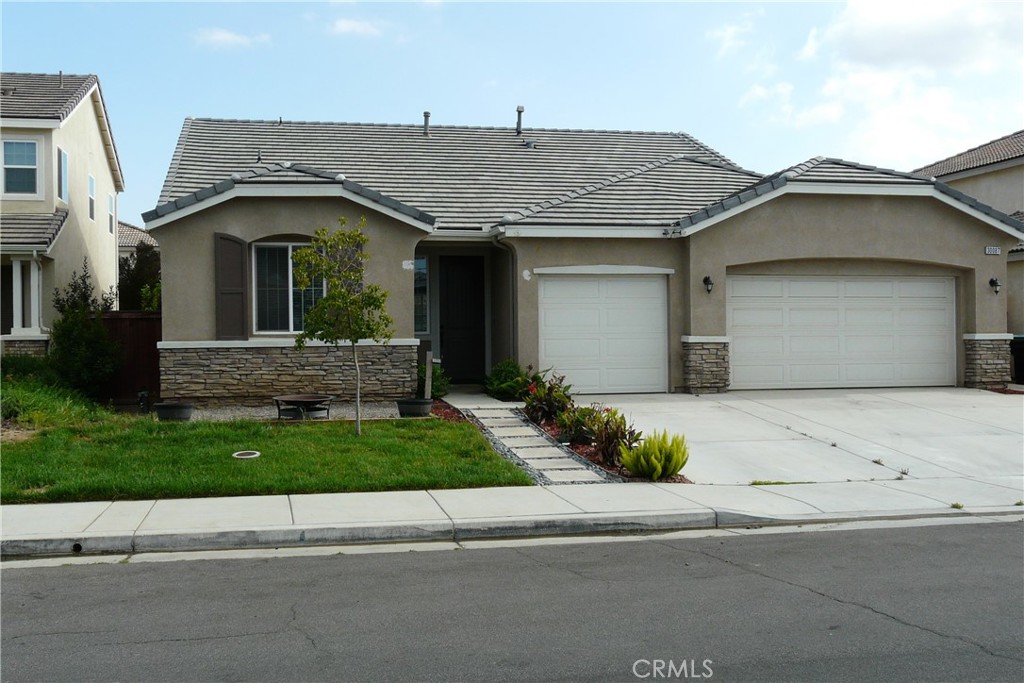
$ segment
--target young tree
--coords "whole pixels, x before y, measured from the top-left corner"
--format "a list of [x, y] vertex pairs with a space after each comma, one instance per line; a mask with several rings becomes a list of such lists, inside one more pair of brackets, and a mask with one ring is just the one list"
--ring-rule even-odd
[[337, 351], [340, 344], [347, 341], [351, 348], [356, 378], [356, 434], [361, 436], [361, 375], [358, 357], [357, 342], [361, 339], [373, 339], [379, 343], [391, 340], [393, 319], [386, 312], [387, 292], [376, 284], [364, 284], [364, 264], [368, 257], [363, 249], [369, 239], [361, 231], [366, 225], [365, 217], [361, 218], [358, 227], [352, 230], [345, 230], [347, 219], [341, 216], [339, 230], [331, 232], [326, 228], [317, 229], [309, 246], [296, 250], [293, 255], [295, 281], [299, 288], [306, 289], [316, 282], [327, 286], [324, 295], [304, 313], [302, 330], [296, 338], [295, 347], [301, 350], [311, 338], [333, 345]]
[[130, 310], [159, 311], [159, 294], [154, 298], [152, 294], [159, 286], [161, 281], [160, 254], [152, 244], [139, 243], [133, 253], [119, 259], [119, 284], [118, 289], [120, 310]]

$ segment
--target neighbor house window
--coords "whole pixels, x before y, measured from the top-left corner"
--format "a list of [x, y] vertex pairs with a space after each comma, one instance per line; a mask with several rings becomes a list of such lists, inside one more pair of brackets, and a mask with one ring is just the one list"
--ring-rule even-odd
[[302, 332], [305, 313], [323, 297], [325, 289], [322, 279], [317, 279], [307, 288], [301, 289], [296, 286], [292, 266], [292, 253], [304, 245], [258, 245], [254, 248], [255, 310], [256, 332]]
[[67, 203], [69, 195], [69, 180], [68, 176], [69, 166], [69, 160], [67, 152], [59, 148], [58, 149], [57, 180], [57, 195], [59, 199]]
[[428, 260], [426, 256], [415, 257], [414, 284], [414, 308], [415, 334], [429, 334], [429, 301]]
[[113, 193], [108, 196], [108, 229], [110, 234], [114, 234], [115, 226], [115, 199]]
[[38, 178], [37, 143], [33, 141], [7, 140], [3, 142], [4, 166], [4, 193], [11, 194], [24, 194], [35, 195], [38, 191]]
[[95, 198], [96, 194], [94, 177], [91, 174], [88, 178], [88, 212], [90, 220], [95, 220]]

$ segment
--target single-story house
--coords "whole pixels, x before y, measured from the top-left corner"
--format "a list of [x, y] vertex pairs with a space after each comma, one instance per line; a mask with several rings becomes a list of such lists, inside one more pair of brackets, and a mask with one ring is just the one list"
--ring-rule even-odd
[[962, 385], [1001, 386], [1008, 380], [1007, 301], [988, 282], [1006, 278], [1006, 252], [1024, 236], [1023, 224], [934, 179], [833, 159], [815, 158], [769, 177], [744, 169], [688, 134], [527, 128], [511, 127], [431, 126], [426, 112], [422, 126], [187, 118], [176, 146], [158, 206], [142, 216], [161, 248], [163, 271], [162, 395], [199, 401], [256, 400], [287, 390], [349, 392], [347, 356], [318, 346], [296, 353], [291, 342], [313, 293], [292, 286], [289, 255], [319, 228], [367, 217], [368, 280], [387, 288], [396, 333], [389, 344], [365, 343], [370, 395], [393, 397], [411, 394], [417, 344], [427, 341], [455, 381], [478, 381], [503, 358], [564, 373], [579, 393], [723, 391], [727, 389]]
[[137, 247], [141, 244], [145, 244], [158, 249], [158, 245], [155, 239], [146, 231], [132, 224], [122, 221], [118, 221], [117, 238], [118, 236], [118, 257], [121, 259], [128, 257], [136, 252]]

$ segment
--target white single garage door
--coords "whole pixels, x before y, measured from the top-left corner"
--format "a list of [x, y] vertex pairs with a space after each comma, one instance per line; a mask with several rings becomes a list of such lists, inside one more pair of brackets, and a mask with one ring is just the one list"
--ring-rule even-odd
[[539, 353], [541, 369], [551, 367], [560, 374], [564, 374], [576, 393], [665, 392], [668, 384], [667, 281], [666, 276], [570, 276], [540, 275], [539, 280]]
[[923, 386], [955, 385], [956, 372], [954, 283], [952, 278], [912, 278], [731, 276], [727, 280], [727, 326], [730, 339], [731, 389]]

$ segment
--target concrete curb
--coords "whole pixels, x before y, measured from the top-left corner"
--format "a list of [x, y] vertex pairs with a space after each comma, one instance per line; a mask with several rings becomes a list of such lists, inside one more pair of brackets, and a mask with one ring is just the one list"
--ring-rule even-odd
[[526, 538], [548, 536], [576, 536], [610, 534], [640, 534], [657, 532], [768, 526], [798, 526], [847, 522], [946, 517], [984, 517], [1023, 514], [1020, 506], [940, 511], [932, 510], [829, 513], [769, 517], [725, 509], [715, 510], [710, 508], [675, 511], [465, 519], [445, 521], [294, 527], [271, 527], [214, 531], [192, 530], [104, 534], [98, 533], [39, 535], [3, 539], [0, 543], [0, 556], [4, 561], [30, 557], [124, 554], [151, 552], [258, 549], [387, 543]]

